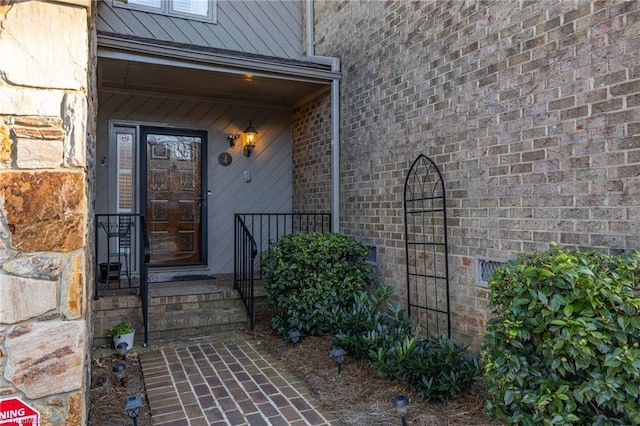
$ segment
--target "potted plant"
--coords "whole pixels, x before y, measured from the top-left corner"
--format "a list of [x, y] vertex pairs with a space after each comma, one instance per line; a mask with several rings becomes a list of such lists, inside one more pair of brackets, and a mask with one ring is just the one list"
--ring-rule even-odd
[[131, 350], [133, 346], [135, 331], [133, 327], [124, 320], [108, 329], [106, 333], [108, 337], [113, 337], [114, 347], [117, 348], [119, 343], [124, 342], [127, 344], [127, 350]]

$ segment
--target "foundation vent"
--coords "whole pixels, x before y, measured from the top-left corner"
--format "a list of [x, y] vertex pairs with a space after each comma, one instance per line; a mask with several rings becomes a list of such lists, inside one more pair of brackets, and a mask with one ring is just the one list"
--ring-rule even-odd
[[491, 277], [494, 273], [496, 269], [504, 263], [504, 261], [495, 259], [483, 258], [476, 258], [476, 285], [483, 287], [488, 287], [488, 283]]

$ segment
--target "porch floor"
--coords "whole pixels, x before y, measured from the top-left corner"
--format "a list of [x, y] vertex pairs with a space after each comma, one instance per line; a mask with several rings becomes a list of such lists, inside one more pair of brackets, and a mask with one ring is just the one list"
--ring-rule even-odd
[[203, 339], [141, 353], [140, 360], [149, 405], [154, 425], [252, 425], [322, 425], [341, 424], [336, 418], [322, 409], [318, 401], [308, 392], [303, 381], [290, 374], [282, 363], [274, 359], [262, 348], [259, 340], [239, 332], [214, 341]]

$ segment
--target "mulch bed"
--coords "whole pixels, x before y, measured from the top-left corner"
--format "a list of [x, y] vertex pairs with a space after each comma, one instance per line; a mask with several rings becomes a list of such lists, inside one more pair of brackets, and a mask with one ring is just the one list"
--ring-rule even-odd
[[[392, 404], [393, 397], [402, 394], [409, 398], [407, 421], [409, 425], [426, 425], [435, 426], [444, 425], [487, 426], [500, 425], [482, 414], [487, 395], [481, 380], [477, 381], [472, 391], [464, 396], [441, 403], [427, 403], [404, 385], [387, 380], [367, 362], [357, 361], [347, 355], [340, 376], [330, 353], [332, 336], [306, 337], [295, 345], [287, 343], [270, 328], [268, 319], [259, 319], [253, 333], [247, 333], [261, 342], [262, 348], [275, 358], [283, 362], [293, 374], [305, 380], [310, 390], [327, 411], [331, 412], [345, 425], [385, 425], [401, 424]], [[126, 386], [121, 386], [114, 377], [112, 370], [116, 362], [122, 361], [122, 357], [109, 347], [95, 349], [92, 359], [92, 376], [89, 426], [109, 426], [132, 424], [123, 409], [123, 402], [127, 396], [138, 394], [143, 398], [143, 406], [138, 421], [138, 426], [149, 426], [153, 424], [148, 409], [145, 390], [137, 352], [133, 351], [126, 355], [127, 379]]]
[[[124, 359], [110, 347], [102, 347], [94, 350], [92, 358], [92, 372], [89, 415], [89, 426], [118, 426], [134, 424], [125, 412], [123, 407], [125, 399], [130, 396], [138, 395], [142, 398], [143, 402], [137, 421], [138, 426], [152, 426], [152, 422], [146, 399], [146, 393], [139, 361], [139, 354], [134, 350], [128, 353]], [[126, 380], [123, 387], [112, 371], [117, 362], [124, 362], [126, 366]]]
[[357, 361], [347, 355], [343, 364], [342, 373], [338, 376], [336, 365], [330, 355], [332, 336], [306, 337], [295, 345], [286, 342], [269, 327], [269, 320], [260, 320], [256, 326], [254, 336], [262, 341], [263, 346], [273, 357], [282, 361], [294, 375], [304, 379], [311, 391], [326, 409], [347, 425], [380, 425], [401, 424], [392, 403], [394, 397], [401, 394], [406, 396], [410, 401], [406, 418], [409, 425], [423, 425], [438, 426], [443, 425], [486, 426], [501, 425], [484, 415], [483, 410], [487, 396], [481, 379], [477, 380], [472, 391], [465, 395], [442, 403], [427, 403], [405, 385], [387, 380], [369, 362]]

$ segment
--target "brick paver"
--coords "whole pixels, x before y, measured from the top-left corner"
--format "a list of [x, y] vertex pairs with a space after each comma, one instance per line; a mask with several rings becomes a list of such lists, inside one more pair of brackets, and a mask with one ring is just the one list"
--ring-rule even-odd
[[229, 340], [194, 344], [178, 347], [169, 347], [141, 354], [140, 360], [154, 425], [199, 425], [203, 424], [238, 425], [274, 425], [295, 424], [312, 426], [338, 424], [337, 419], [320, 408], [320, 404], [312, 397], [302, 383], [287, 372], [283, 364], [261, 351], [258, 346], [248, 338], [237, 338]]

